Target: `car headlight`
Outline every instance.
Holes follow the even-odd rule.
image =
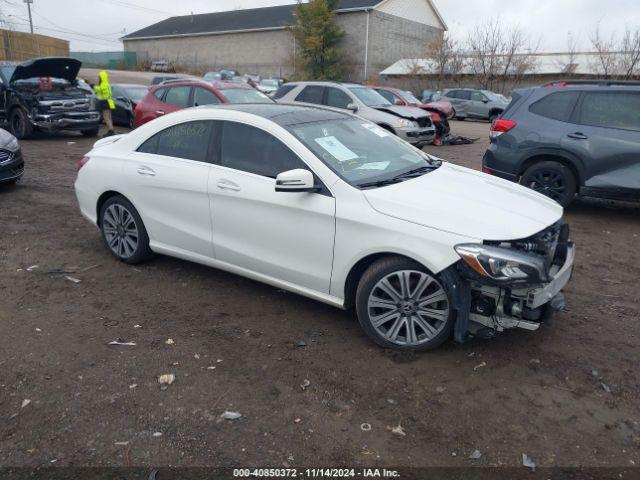
[[[533,284],[544,283],[548,281],[546,260],[542,257],[534,254],[528,254],[512,249],[474,244],[461,244],[453,247],[464,261],[464,265],[469,267],[479,276],[479,280],[486,280],[492,283],[510,283]]]
[[[14,137],[14,138],[7,143],[4,148],[11,151],[16,151],[20,148],[19,145],[18,139]]]
[[[417,127],[418,125],[417,123],[410,120],[406,119],[399,118],[397,121],[397,126],[402,128]]]

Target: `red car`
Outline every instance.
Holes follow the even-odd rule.
[[[160,116],[188,107],[211,104],[242,103],[274,103],[269,97],[246,84],[226,82],[211,82],[198,79],[188,79],[167,82],[151,87],[145,97],[135,108],[134,129]]]
[[[394,105],[417,107],[427,111],[430,115],[436,129],[436,138],[433,145],[439,145],[444,137],[450,132],[450,128],[448,120],[453,115],[454,111],[453,107],[450,102],[441,100],[429,103],[423,103],[419,100],[410,92],[388,87],[371,87],[374,89],[386,99]]]

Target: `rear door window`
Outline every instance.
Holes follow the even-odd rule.
[[[322,102],[324,91],[324,87],[320,86],[309,85],[304,88],[298,95],[295,100],[301,102],[311,103],[316,104],[322,104]]]
[[[183,107],[190,107],[189,98],[190,100],[191,86],[177,86],[169,88],[164,100],[166,104],[167,103],[178,106]]]
[[[203,162],[208,162],[208,155],[210,140],[214,125],[214,121],[193,121],[179,124],[165,129],[151,137],[140,146],[137,151],[143,153],[148,153]]]
[[[470,99],[473,101],[479,102],[483,102],[488,99],[480,92],[477,92],[473,91],[475,92],[470,92]]]
[[[626,92],[587,92],[584,96],[579,112],[578,121],[580,124],[599,127],[629,130],[640,131],[640,93]]]
[[[560,92],[552,93],[546,96],[534,103],[529,107],[529,111],[535,114],[548,118],[564,122],[568,122],[570,118],[576,103],[580,95],[580,92],[574,91],[569,91],[565,92]]]
[[[326,105],[337,108],[346,109],[349,104],[352,103],[352,99],[344,92],[336,88],[331,87],[327,87]]]
[[[470,100],[471,98],[471,91],[459,90],[457,94],[457,98],[464,100]]]

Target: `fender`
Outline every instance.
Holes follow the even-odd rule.
[[[578,175],[578,185],[580,186],[584,185],[585,179],[585,168],[581,158],[563,149],[544,147],[542,148],[537,148],[529,152],[521,161],[518,168],[518,175],[521,176],[528,166],[528,164],[532,158],[542,156],[553,156],[561,158],[571,165]]]

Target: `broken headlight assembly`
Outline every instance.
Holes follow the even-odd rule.
[[[461,268],[464,277],[481,282],[500,285],[509,284],[538,284],[548,282],[548,266],[544,257],[536,254],[526,253],[512,249],[478,244],[462,244],[454,246],[455,250],[462,259]]]

